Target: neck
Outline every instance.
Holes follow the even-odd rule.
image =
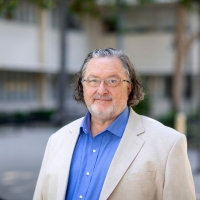
[[[107,128],[116,118],[115,116],[115,118],[103,120],[103,119],[96,118],[93,116],[91,116],[91,124],[90,126],[92,127],[90,127],[93,138],[94,137]]]

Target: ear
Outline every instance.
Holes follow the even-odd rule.
[[[132,83],[128,85],[128,96],[130,94],[133,88],[133,84]]]

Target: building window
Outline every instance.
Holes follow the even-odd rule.
[[[172,90],[171,92],[172,88],[172,77],[170,76],[166,76],[164,77],[165,81],[165,88],[164,89],[165,93],[165,97],[170,98],[171,98],[172,94]]]
[[[186,99],[191,99],[193,91],[192,90],[193,86],[192,88],[192,75],[191,74],[187,74],[185,77],[185,83],[184,90],[185,88],[184,94]]]
[[[74,30],[80,30],[81,28],[81,22],[79,17],[75,15],[70,14],[69,16],[68,14],[67,21],[67,28]],[[54,8],[56,9],[52,9],[51,12],[51,23],[52,27],[57,28],[60,26],[59,12],[58,8]]]
[[[149,5],[143,6],[137,5],[139,6],[131,6],[125,9],[124,12],[123,27],[123,31],[126,33],[137,33],[142,34],[140,33],[159,32],[173,32],[175,27],[175,13],[176,15],[175,7],[168,5],[164,6],[158,5]],[[109,11],[107,15],[106,12],[103,21],[103,25],[104,31],[109,33],[118,31],[117,30],[117,16],[113,14],[112,18],[110,13]]]
[[[1,102],[6,101],[10,101],[12,102],[24,100],[36,100],[38,97],[38,87],[37,75],[35,74],[26,73],[18,72],[10,72],[0,71],[0,100]]]
[[[146,77],[145,80],[147,87],[148,85],[148,90],[151,96],[157,98],[155,97],[164,98],[172,98],[172,76],[168,75],[166,77],[166,75],[164,76],[156,77],[152,76]],[[191,98],[193,93],[192,88],[192,76],[188,74],[188,75],[185,76],[185,79],[183,88],[183,92],[184,98],[189,99]]]
[[[31,24],[35,24],[37,21],[37,9],[36,5],[30,3],[24,0],[19,0],[18,2],[18,6],[14,9],[11,15],[12,16],[8,16],[4,13],[1,14],[0,17],[3,18],[11,20],[18,22],[26,23]]]
[[[51,80],[51,87],[52,91],[51,94],[51,98],[54,100],[58,100],[59,90],[59,81],[58,77],[60,76],[57,75],[52,75]],[[68,77],[68,85],[70,85],[69,87],[65,87],[66,91],[65,89],[65,98],[67,99],[71,99],[72,101],[73,97],[73,85],[72,87],[74,80],[74,76],[72,75],[68,75],[67,77],[66,75],[66,80]]]
[[[145,84],[147,92],[151,97],[152,98],[170,98],[171,96],[171,76],[145,76],[144,81],[145,79]]]

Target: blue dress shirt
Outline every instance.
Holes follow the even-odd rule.
[[[102,132],[97,135],[93,138],[90,129],[90,113],[88,112],[85,116],[83,120],[82,124],[80,128],[80,134],[78,139],[74,150],[71,164],[67,190],[65,200],[78,200],[82,199],[87,200],[98,200],[103,186],[104,181],[108,171],[109,167],[123,134],[128,120],[129,114],[129,109],[127,106],[122,113]]]

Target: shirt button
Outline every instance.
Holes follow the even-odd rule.
[[[81,195],[78,197],[81,199],[84,197]]]
[[[88,173],[87,171],[86,175],[90,175],[89,171]]]
[[[93,150],[94,154],[96,151],[94,148]]]

